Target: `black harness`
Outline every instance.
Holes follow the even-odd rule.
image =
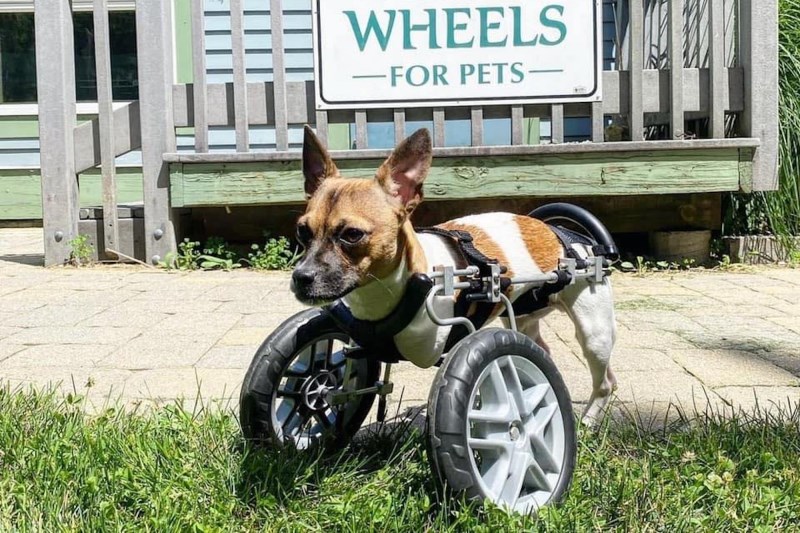
[[[434,283],[427,275],[416,273],[409,278],[403,297],[397,307],[386,318],[376,321],[358,320],[343,302],[338,301],[326,308],[337,325],[354,340],[359,347],[349,351],[348,358],[373,357],[383,362],[394,363],[405,359],[394,344],[394,337],[408,326],[419,311]],[[428,233],[451,239],[466,264],[478,267],[480,278],[491,276],[491,265],[497,265],[498,261],[483,254],[474,245],[473,237],[466,231],[431,227],[418,229],[418,233]],[[461,290],[454,306],[454,315],[467,317],[477,330],[484,325],[495,310],[496,303],[475,300],[484,293],[483,281],[477,279],[472,282],[473,286],[468,289]],[[560,291],[572,282],[571,274],[564,270],[557,270],[558,281],[542,285],[522,295],[513,302],[512,306],[516,317],[530,314],[548,306],[550,296]],[[597,246],[595,242],[583,235],[559,226],[549,225],[561,242],[566,256],[576,260],[578,268],[584,268],[586,264],[573,248],[573,243],[592,247]],[[448,351],[469,333],[465,325],[452,326],[444,351]],[[501,278],[501,287],[504,291],[510,284],[510,278]],[[508,316],[506,311],[500,316]]]

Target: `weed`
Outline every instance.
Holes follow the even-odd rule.
[[[167,254],[164,260],[159,263],[159,266],[167,269],[188,270],[193,270],[198,268],[198,260],[201,255],[199,249],[201,243],[185,238],[184,241],[178,244],[178,253],[171,252]]]
[[[302,252],[297,248],[292,250],[290,242],[286,237],[281,237],[277,238],[269,238],[262,249],[258,244],[253,244],[251,248],[252,252],[248,254],[248,258],[244,261],[257,270],[287,270],[292,268],[302,256]]]
[[[236,261],[238,255],[223,238],[213,236],[208,238],[202,250],[203,255],[225,260]]]
[[[637,256],[635,264],[630,261],[626,261],[619,264],[619,269],[623,272],[633,272],[639,275],[643,275],[649,272],[668,271],[690,270],[696,266],[695,259],[685,258],[679,261],[669,261],[648,259],[643,256]]]
[[[88,265],[92,262],[92,258],[94,253],[94,247],[89,243],[89,239],[87,235],[78,235],[69,242],[71,249],[68,263],[78,267]]]

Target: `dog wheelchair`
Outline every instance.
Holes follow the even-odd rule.
[[[618,250],[606,228],[592,214],[571,204],[547,204],[529,214],[551,225],[567,251],[556,270],[535,276],[507,278],[503,266],[467,250],[472,259],[465,268],[438,268],[427,275],[413,275],[401,305],[384,320],[373,324],[355,320],[341,301],[324,308],[309,308],[287,319],[260,345],[245,377],[240,398],[240,422],[246,438],[275,445],[305,449],[315,445],[342,447],[355,435],[371,411],[375,398],[379,398],[377,420],[385,421],[387,396],[395,389],[390,376],[393,365],[403,360],[391,341],[399,325],[405,324],[424,305],[432,322],[452,329],[428,398],[426,436],[429,462],[441,485],[470,499],[488,500],[515,512],[529,513],[564,496],[570,484],[576,462],[577,434],[570,393],[549,354],[530,338],[517,331],[516,316],[545,306],[549,295],[578,280],[601,283],[610,272],[610,264],[618,258]],[[463,308],[490,310],[502,305],[508,328],[483,328],[472,316],[440,317],[433,303],[437,297],[453,297],[458,293]],[[512,304],[505,292],[511,285],[536,285],[525,302]],[[576,255],[573,243],[588,246],[592,253],[586,256]],[[469,236],[463,236],[469,249]]]

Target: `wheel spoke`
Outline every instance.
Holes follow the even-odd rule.
[[[287,390],[284,388],[278,388],[275,394],[279,397],[285,397],[297,400],[301,399],[302,393],[298,391]]]
[[[468,438],[468,445],[475,450],[485,450],[494,451],[499,453],[508,452],[511,444],[508,441],[497,438]]]
[[[484,405],[494,405],[507,406],[510,411],[510,417],[516,418],[517,414],[517,410],[512,399],[510,397],[505,378],[501,369],[497,361],[493,361],[489,368],[489,372],[479,386],[481,389],[481,399]],[[490,389],[484,394],[486,388]]]
[[[519,414],[523,416],[529,411],[525,411],[525,405],[523,388],[517,370],[511,357],[506,357],[506,366],[508,370],[509,377],[507,383],[511,397]]]
[[[499,499],[510,507],[514,506],[519,498],[528,467],[532,461],[530,453],[523,450],[515,450],[509,463],[509,471],[501,492],[499,494]]]
[[[551,389],[551,386],[547,383],[541,383],[525,390],[522,396],[523,400],[521,407],[521,412],[524,417],[532,413],[541,403]]]
[[[528,466],[527,470],[526,485],[530,488],[534,488],[551,492],[553,489],[552,483],[547,475],[535,460],[533,458]]]
[[[299,407],[296,403],[290,411],[282,425],[283,434],[284,438],[291,436],[300,428],[304,425],[305,421],[299,411]],[[296,419],[298,423],[294,423]]]
[[[525,425],[525,430],[529,437],[537,437],[542,439],[546,430],[559,408],[557,402],[549,405],[542,407],[536,414],[532,415]]]
[[[559,462],[552,454],[550,450],[539,435],[529,435],[531,445],[533,448],[535,461],[546,471],[557,473],[560,469]]]
[[[510,409],[506,407],[507,408],[495,409],[486,409],[470,410],[468,414],[468,419],[470,422],[485,423],[508,423],[513,420],[512,414]]]

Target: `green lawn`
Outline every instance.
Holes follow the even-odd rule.
[[[800,406],[779,416],[757,421],[741,415],[730,421],[711,416],[692,426],[649,434],[621,424],[595,434],[583,433],[574,483],[564,506],[543,511],[537,518],[511,517],[496,509],[483,510],[437,496],[425,456],[423,436],[412,432],[400,438],[370,436],[357,446],[331,456],[252,450],[243,444],[234,417],[223,413],[199,415],[174,407],[139,414],[110,410],[99,416],[85,416],[79,399],[60,400],[51,394],[0,391],[0,530],[41,531],[71,530],[238,531],[368,531],[471,530],[492,532],[534,530],[646,530],[679,531],[788,530],[800,523]]]

